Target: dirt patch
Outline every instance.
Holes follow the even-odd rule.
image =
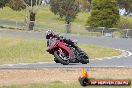
[[[21,84],[38,83],[46,83],[50,82],[59,81],[66,83],[77,81],[79,76],[81,76],[81,69],[45,69],[29,70],[13,70],[1,69],[0,72],[0,85],[6,85]],[[91,68],[87,69],[89,73],[89,76],[92,78],[115,78],[122,79],[120,78],[128,79],[132,79],[132,69],[118,68]]]

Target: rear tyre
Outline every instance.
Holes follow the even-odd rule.
[[[54,60],[56,63],[60,63],[55,57]]]
[[[58,62],[59,60],[59,62],[64,65],[68,65],[69,64],[69,60],[63,60],[63,58],[59,56],[58,51],[54,51],[54,56]]]
[[[82,64],[86,64],[89,63],[89,59],[82,58],[80,61]]]
[[[89,63],[89,57],[84,53],[80,55],[79,58],[80,63],[85,64]]]

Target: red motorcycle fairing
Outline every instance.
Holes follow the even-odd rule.
[[[54,40],[50,46],[49,48],[52,54],[54,53],[54,51],[56,48],[65,50],[69,55],[70,58],[71,54],[71,51],[69,47],[68,48],[67,44],[59,40]]]

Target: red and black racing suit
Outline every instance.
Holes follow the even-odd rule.
[[[56,35],[51,38],[57,38],[58,40],[62,40],[63,41],[67,44],[70,45],[76,49],[76,50],[81,51],[81,50],[71,39],[67,39],[62,36]],[[48,39],[47,43],[47,47],[48,45],[49,47],[50,39]],[[46,51],[49,52],[49,49]]]

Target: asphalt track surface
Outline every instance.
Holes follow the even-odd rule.
[[[70,68],[87,67],[127,67],[131,68],[132,66],[132,39],[115,38],[99,37],[80,36],[74,35],[64,35],[65,37],[70,38],[74,40],[77,40],[79,44],[80,43],[91,44],[105,46],[114,48],[118,49],[125,50],[126,54],[125,56],[120,56],[111,58],[107,57],[102,59],[102,58],[94,60],[90,60],[90,63],[88,64],[84,64],[86,65],[79,63],[72,63],[68,65],[63,65],[58,63],[52,62],[45,62],[31,63],[33,64],[29,63],[25,63],[13,64],[6,64],[0,65],[0,68],[23,68],[21,69],[26,68],[37,68],[35,69],[40,68]],[[29,38],[44,39],[44,37],[45,39],[44,32],[43,33],[33,32],[26,32],[14,31],[0,30],[0,36],[1,34],[8,35],[20,36],[22,37]]]

